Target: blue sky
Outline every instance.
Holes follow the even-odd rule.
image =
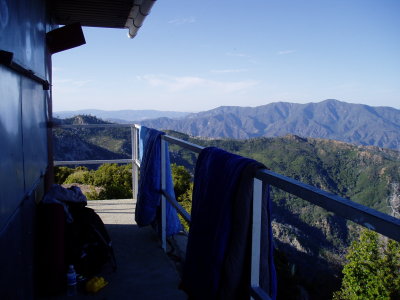
[[[199,1],[181,0],[158,0],[135,39],[127,38],[127,30],[96,28],[84,28],[86,45],[53,55],[53,105],[55,111],[94,108],[108,110],[133,109],[149,109],[183,111],[202,111],[224,105],[245,106],[256,106],[280,101],[300,103],[319,102],[328,99],[336,99],[352,103],[360,103],[375,106],[390,106],[400,109],[400,0],[250,0],[246,1],[208,0]]]

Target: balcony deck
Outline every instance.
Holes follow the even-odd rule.
[[[153,229],[148,227],[140,228],[135,224],[134,219],[135,201],[131,199],[125,200],[104,200],[88,201],[88,207],[92,208],[99,214],[106,226],[112,240],[117,262],[117,271],[113,272],[110,270],[101,275],[110,283],[97,293],[89,295],[78,295],[72,299],[148,299],[150,300],[164,299],[187,299],[186,293],[178,289],[180,279],[178,273],[173,263],[162,249],[160,242]],[[71,299],[72,298],[64,296],[57,299]]]
[[[180,279],[173,263],[162,249],[158,238],[152,228],[140,228],[135,224],[134,219],[135,201],[131,199],[126,200],[114,200],[90,201],[88,206],[92,208],[99,214],[106,226],[112,239],[118,267],[117,272],[109,274],[106,280],[110,282],[103,290],[98,293],[98,299],[187,299],[186,294],[178,289]]]

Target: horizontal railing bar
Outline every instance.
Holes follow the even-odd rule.
[[[188,142],[181,139],[176,138],[168,135],[163,135],[162,138],[167,141],[171,143],[175,144],[192,151],[198,153],[200,153],[204,148],[204,147]]]
[[[63,165],[73,165],[92,164],[96,164],[115,163],[130,163],[135,162],[131,159],[117,159],[113,160],[90,160],[72,161],[54,161],[54,165],[56,166]]]
[[[251,295],[253,299],[258,300],[271,300],[271,299],[267,293],[260,287],[251,287]]]
[[[400,241],[400,219],[395,218],[386,214],[352,201],[319,189],[310,185],[306,184],[285,176],[264,169],[259,171],[255,177],[258,178],[269,184],[289,193],[299,197],[309,202],[319,206],[367,228],[375,231],[395,240]]]
[[[164,190],[162,190],[163,195],[164,195],[169,202],[178,212],[183,218],[183,219],[189,223],[191,222],[191,217],[189,213],[187,212],[185,208],[184,208],[172,197]]]
[[[52,126],[54,128],[93,128],[102,127],[121,128],[128,128],[135,127],[135,124],[59,124],[53,123]]]

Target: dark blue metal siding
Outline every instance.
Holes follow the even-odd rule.
[[[15,210],[23,197],[25,188],[24,185],[23,160],[22,135],[21,116],[21,95],[20,84],[21,80],[20,76],[7,69],[0,65],[0,144],[0,186],[0,230],[5,224],[7,220]]]
[[[42,86],[31,80],[24,78],[22,81],[22,124],[23,140],[24,162],[25,193],[29,192],[32,187],[40,175],[45,173],[48,164],[47,147],[47,137],[46,114],[47,106],[45,100],[45,94],[48,92],[43,90]]]
[[[22,77],[0,65],[0,141],[1,145],[0,150],[0,182],[1,186],[0,191],[0,229],[5,225],[7,221],[16,209],[25,194],[31,190],[34,184],[45,171],[48,164],[47,143],[47,130],[46,126],[47,118],[47,91],[44,91],[41,85],[27,78]]]
[[[48,117],[46,111],[49,92],[44,90],[42,85],[4,66],[0,66],[0,153],[1,157],[0,168],[0,231],[21,202],[25,194],[32,189],[33,185],[45,171],[48,164],[47,149],[48,144],[46,126]],[[52,26],[46,19],[46,4],[44,0],[0,0],[1,19],[0,24],[0,50],[12,52],[14,61],[38,75],[50,81],[50,58],[46,53],[45,30],[50,30]]]
[[[0,260],[0,299],[34,299],[34,278],[33,274],[34,270],[35,240],[35,227],[33,226],[36,214],[35,209],[36,204],[33,195],[25,200],[17,209],[7,226],[0,234],[1,255]]]
[[[50,26],[46,21],[46,5],[45,0],[0,0],[1,17],[0,26],[0,49],[14,53],[14,59],[18,62],[34,72],[41,77],[46,77],[46,60],[45,43],[44,45],[46,31],[49,30]]]
[[[35,195],[42,193],[29,193],[40,182],[39,187],[42,192],[43,188],[42,174],[46,171],[48,163],[47,148],[48,142],[46,125],[48,120],[46,111],[50,97],[49,91],[43,90],[43,84],[33,80],[13,69],[0,65],[0,271],[0,299],[34,299],[34,278],[33,274],[36,213]],[[31,71],[38,76],[51,82],[51,60],[46,51],[46,44],[45,33],[52,28],[46,17],[46,0],[0,0],[0,50],[12,52],[14,62]]]

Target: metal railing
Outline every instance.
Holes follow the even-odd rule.
[[[264,184],[268,184],[296,196],[336,214],[344,218],[395,240],[400,241],[400,219],[391,216],[371,208],[322,190],[315,187],[285,176],[279,174],[266,169],[259,171],[254,179],[254,185],[258,184],[258,180]],[[163,142],[169,142],[200,154],[203,147],[199,146],[171,136],[165,135],[162,138]],[[184,218],[188,218],[181,210],[178,202],[178,211]],[[166,195],[170,203],[173,197]],[[167,193],[163,189],[163,194]]]
[[[377,232],[395,240],[400,241],[400,219],[398,219],[352,201],[327,192],[312,186],[273,172],[265,169],[259,171],[255,176],[253,184],[254,189],[253,194],[252,240],[251,275],[251,294],[254,299],[269,299],[268,294],[262,290],[259,283],[260,273],[259,269],[261,236],[266,233],[261,232],[261,215],[262,195],[263,185],[268,185],[276,187],[291,194],[299,197],[309,202],[354,222],[362,226]],[[161,138],[161,180],[162,192],[161,207],[162,247],[166,251],[166,201],[176,208],[178,213],[183,217],[183,219],[190,223],[190,214],[179,204],[173,196],[168,194],[165,189],[166,185],[165,151],[168,143],[175,144],[193,152],[200,153],[204,148],[198,145],[164,134]],[[87,128],[96,127],[131,127],[132,151],[132,159],[99,161],[100,160],[91,160],[69,162],[61,161],[55,162],[56,165],[67,164],[86,164],[104,162],[110,162],[121,163],[132,162],[132,174],[133,196],[135,198],[137,194],[138,180],[138,171],[140,167],[139,156],[139,140],[138,131],[140,127],[136,125],[110,124],[98,124],[94,125],[58,125],[55,127],[64,128],[83,127]]]
[[[139,131],[140,126],[133,124],[73,124],[69,125],[63,124],[53,124],[53,128],[60,128],[64,129],[71,128],[97,128],[101,127],[108,128],[130,128],[131,134],[131,151],[132,155],[130,159],[123,159],[101,160],[87,160],[65,161],[54,161],[54,166],[69,165],[86,165],[93,164],[118,163],[132,163],[132,190],[133,198],[135,199],[137,194],[138,186],[138,176],[140,167],[139,154],[138,129]]]
[[[258,171],[253,182],[253,201],[252,234],[251,267],[251,295],[254,299],[267,300],[271,298],[268,295],[260,286],[260,254],[261,236],[269,233],[263,233],[261,230],[262,193],[264,184],[276,187],[284,191],[301,198],[309,202],[354,222],[362,226],[377,232],[395,240],[400,241],[400,219],[398,219],[352,201],[324,191],[312,186],[282,175],[278,174],[266,169]],[[162,211],[162,238],[163,246],[164,250],[166,246],[165,221],[165,201],[168,200],[177,210],[180,215],[190,223],[190,216],[187,212],[172,196],[167,194],[163,184]],[[164,150],[168,142],[177,145],[197,153],[200,153],[203,147],[167,135],[163,135],[161,143]],[[165,159],[161,164],[165,166]]]

